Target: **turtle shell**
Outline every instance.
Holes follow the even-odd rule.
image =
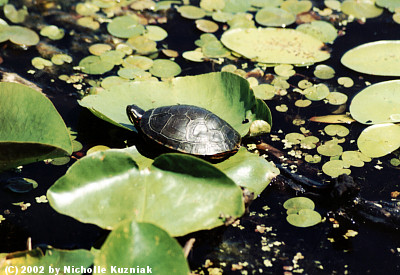
[[[196,155],[222,157],[226,154],[229,154],[237,151],[240,145],[241,135],[226,122],[208,110],[196,106],[186,105],[174,105],[172,106],[167,106],[151,109],[145,112],[141,118],[139,125],[142,132],[150,138],[159,143],[171,149],[181,152]]]

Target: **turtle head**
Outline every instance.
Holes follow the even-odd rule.
[[[136,126],[138,126],[141,119],[145,111],[136,105],[128,105],[126,109],[127,115],[132,124],[133,124]]]

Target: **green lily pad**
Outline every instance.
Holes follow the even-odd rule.
[[[338,160],[334,159],[336,160],[331,160],[325,163],[322,167],[322,171],[333,178],[337,178],[339,176],[343,174],[345,174],[349,175],[351,173],[351,169],[347,169],[350,165],[346,162],[342,160]]]
[[[62,250],[48,247],[46,250],[46,254],[43,254],[42,250],[39,248],[27,251],[20,251],[7,254],[7,253],[0,254],[0,274],[22,274],[17,272],[21,272],[25,270],[26,274],[69,274],[82,275],[81,267],[87,268],[93,264],[93,256],[91,252],[83,249],[75,250]],[[72,270],[72,266],[77,267],[78,270]],[[67,268],[66,273],[64,268]]]
[[[323,42],[328,43],[333,43],[337,36],[337,31],[333,25],[327,22],[323,21],[312,21],[311,23],[307,23],[299,25],[296,29],[297,30],[303,32],[312,36],[318,39]]]
[[[272,99],[275,95],[275,88],[273,85],[267,84],[262,84],[255,86],[253,89],[253,91],[256,97],[263,100],[268,100]]]
[[[247,134],[252,121],[259,119],[264,120],[271,124],[271,117],[270,112],[266,104],[261,100],[255,98],[246,80],[232,73],[223,72],[221,73],[212,73],[194,76],[179,77],[167,82],[160,82],[148,81],[129,83],[124,83],[93,95],[86,96],[79,103],[101,118],[114,124],[134,131],[134,127],[126,115],[126,106],[129,104],[135,104],[146,110],[156,107],[179,104],[186,104],[193,105],[205,108],[214,113],[226,121],[243,136]],[[241,123],[247,119],[249,123]]]
[[[281,5],[284,0],[251,0],[250,2],[252,6],[263,8],[261,7],[276,7]]]
[[[200,7],[205,10],[208,11],[216,11],[221,10],[223,9],[225,5],[225,1],[223,0],[201,0],[200,3]]]
[[[341,105],[347,102],[348,98],[347,95],[339,92],[330,92],[325,99],[329,101],[327,102],[332,105]]]
[[[158,26],[152,25],[148,25],[147,27],[146,25],[146,30],[144,34],[144,36],[145,36],[150,39],[156,41],[161,41],[165,39],[168,35],[168,33],[162,28]]]
[[[357,94],[353,99],[350,105],[350,110],[351,116],[359,122],[365,124],[373,124],[393,122],[400,122],[400,80],[382,82],[369,86]]]
[[[133,55],[135,56],[129,55],[131,56],[126,57],[123,62],[122,65],[127,68],[138,68],[143,70],[147,70],[151,68],[153,65],[153,60],[147,57],[143,56],[139,56]]]
[[[282,3],[281,8],[295,15],[302,13],[307,12],[312,8],[312,3],[311,1],[301,0],[302,1],[294,0],[287,0]]]
[[[182,17],[190,19],[198,19],[203,18],[206,14],[206,12],[202,9],[198,7],[190,5],[183,5],[185,6],[180,6],[177,10],[181,15]]]
[[[325,127],[324,130],[327,134],[331,136],[335,136],[336,135],[340,137],[344,137],[348,135],[350,131],[349,130],[347,127],[340,125],[330,124]]]
[[[4,4],[3,10],[5,17],[14,23],[22,23],[24,22],[27,15],[28,15],[28,11],[26,7],[25,6],[21,9],[17,10],[12,4],[6,4],[5,6]]]
[[[381,157],[386,155],[396,150],[400,147],[400,125],[396,124],[388,123],[383,124],[379,124],[370,126],[365,129],[360,135],[357,141],[358,147],[363,154],[367,156],[372,158]]]
[[[396,8],[400,8],[400,1],[396,0],[377,0],[375,1],[376,5],[377,5],[381,7],[385,7],[386,8],[390,10],[388,11],[395,12]]]
[[[317,84],[305,89],[303,92],[305,94],[306,98],[313,101],[317,101],[321,100],[325,98],[329,95],[330,92],[328,86],[324,84]]]
[[[256,13],[255,19],[258,24],[265,26],[270,26],[277,27],[286,26],[291,24],[295,22],[295,17],[292,13],[287,11],[283,9],[272,7],[268,7],[260,10]]]
[[[64,156],[72,154],[72,147],[70,137],[67,129],[61,117],[49,99],[39,92],[21,84],[2,82],[0,85],[0,100],[1,104],[0,113],[0,171],[6,170],[18,166],[46,159]]]
[[[335,74],[335,70],[331,67],[326,65],[317,65],[314,71],[314,75],[318,78],[321,79],[329,79],[333,78]]]
[[[150,69],[150,73],[158,77],[163,77],[167,78],[168,77],[172,77],[180,74],[181,73],[181,69],[179,65],[175,62],[167,59],[155,59],[152,66]]]
[[[314,202],[310,199],[306,197],[295,197],[285,201],[285,202],[283,205],[284,208],[288,210],[291,209],[295,209],[297,212],[302,209],[308,209],[313,210],[315,206]]]
[[[318,146],[317,149],[318,153],[325,156],[336,156],[340,155],[343,151],[343,150],[342,146],[338,145],[336,141],[331,140],[326,142],[322,145]]]
[[[400,76],[400,40],[387,40],[389,41],[382,40],[363,44],[348,51],[342,56],[341,61],[342,64],[347,67],[358,72],[374,75],[389,76]]]
[[[225,23],[234,18],[234,14],[226,12],[219,11],[212,13],[212,19],[217,22]]]
[[[364,162],[368,162],[372,159],[366,156],[362,153],[358,151],[346,151],[342,153],[341,157],[344,162],[348,165],[350,165],[356,167],[360,167],[364,166]]]
[[[375,1],[365,1],[351,0],[347,0],[343,2],[341,6],[341,10],[346,14],[351,15],[357,18],[373,18],[378,16],[382,14],[383,10],[383,9],[376,6],[374,2]]]
[[[36,32],[28,28],[20,26],[5,26],[0,29],[0,42],[4,41],[9,40],[13,43],[20,45],[30,46],[35,45],[40,41],[40,39]]]
[[[78,66],[82,68],[82,72],[89,74],[93,74],[95,75],[99,74],[103,74],[113,69],[114,65],[114,64],[105,60],[104,60],[99,56],[89,55],[81,60]]]
[[[242,147],[236,154],[225,161],[214,165],[235,181],[237,185],[248,188],[256,197],[264,190],[273,178],[280,174],[279,170],[273,163],[261,158],[257,155],[250,153],[246,149]]]
[[[139,20],[137,16],[127,16],[129,15],[125,16],[115,17],[109,24],[108,22],[107,28],[108,32],[113,35],[120,38],[130,38],[130,37],[142,34],[145,30],[144,26],[140,24],[139,25]]]
[[[176,236],[184,235],[194,231],[212,228],[224,224],[224,218],[231,217],[235,218],[243,215],[244,209],[241,189],[229,178],[222,172],[210,164],[195,157],[179,154],[165,154],[155,159],[150,169],[140,171],[129,153],[119,150],[111,149],[106,151],[92,154],[77,161],[47,192],[47,197],[52,207],[57,211],[63,214],[69,215],[85,223],[93,223],[104,228],[113,229],[123,220],[132,219],[138,222],[149,222],[160,226],[170,234]]]
[[[41,28],[40,34],[49,38],[52,40],[58,40],[63,38],[64,36],[64,30],[57,27],[58,26],[52,25],[48,25],[50,26],[45,26],[42,30]]]
[[[321,222],[322,219],[320,214],[317,212],[313,210],[307,209],[302,209],[297,213],[299,214],[291,214],[287,216],[287,221],[292,225],[299,227],[310,227],[315,225]]]
[[[181,247],[177,241],[160,228],[150,223],[137,223],[129,220],[122,223],[110,233],[101,249],[96,255],[94,261],[94,265],[114,273],[122,274],[124,271],[123,267],[129,267],[130,274],[139,273],[166,275],[173,274],[189,274],[190,270],[185,258]]]
[[[310,199],[306,197],[293,197],[295,198],[288,199],[283,205],[284,208],[287,209],[287,221],[292,225],[299,227],[309,227],[317,224],[321,221],[321,217],[319,213],[313,210],[315,206],[314,202]]]
[[[245,13],[237,13],[233,15],[233,17],[229,20],[227,22],[230,27],[230,29],[240,28],[245,29],[251,28],[255,28],[255,23],[251,14]]]
[[[224,12],[239,13],[244,13],[248,10],[250,9],[251,5],[250,1],[236,0],[225,0],[225,6],[223,10]]]
[[[330,55],[328,51],[321,49],[325,46],[321,41],[311,36],[292,29],[262,28],[252,29],[233,29],[225,32],[221,38],[221,42],[228,48],[248,58],[258,62],[267,63],[298,64],[310,64],[328,59]]]

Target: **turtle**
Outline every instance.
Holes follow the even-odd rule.
[[[232,155],[237,152],[240,146],[241,136],[235,129],[224,120],[206,109],[197,106],[189,105],[175,105],[158,107],[145,111],[136,105],[128,105],[126,111],[129,119],[134,126],[147,138],[175,151],[200,157],[206,159],[224,159]]]

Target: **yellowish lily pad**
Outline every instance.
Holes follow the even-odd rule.
[[[282,9],[273,7],[269,7],[259,10],[256,14],[255,19],[258,24],[265,26],[279,27],[283,26],[283,27],[291,24],[295,22],[295,16],[291,13]]]
[[[296,64],[310,64],[328,59],[330,56],[329,52],[323,49],[324,45],[321,41],[311,36],[295,30],[291,29],[265,28],[259,28],[257,29],[251,28],[249,29],[233,29],[224,33],[221,38],[221,42],[228,48],[248,58],[258,62],[267,63]]]
[[[380,157],[384,156],[394,151],[400,147],[400,125],[396,124],[388,123],[383,124],[379,124],[370,126],[365,129],[360,135],[357,141],[358,147],[363,154],[371,158]]]
[[[361,123],[368,124],[386,123],[391,122],[393,123],[400,122],[400,80],[382,82],[369,86],[357,94],[353,99],[350,106],[350,112],[353,118]]]
[[[381,41],[377,41],[364,44],[354,48],[346,52],[341,59],[341,63],[347,67],[358,72],[374,75],[389,76],[400,76],[400,40],[383,40]]]

